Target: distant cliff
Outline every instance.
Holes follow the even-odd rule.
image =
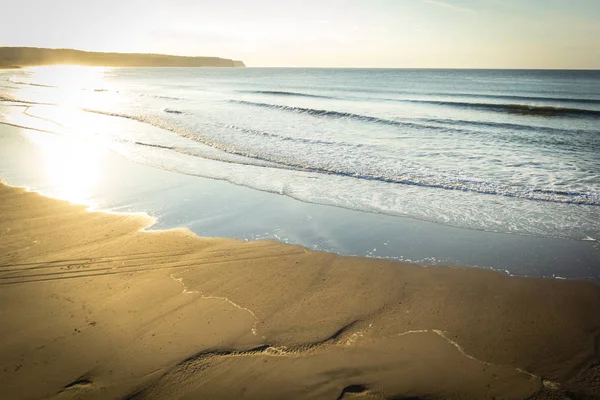
[[[23,47],[0,47],[0,68],[65,64],[93,66],[136,67],[245,67],[244,63],[240,61],[215,57],[190,57],[155,54],[115,53],[89,52],[70,49],[54,49]]]

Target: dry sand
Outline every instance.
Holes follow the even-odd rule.
[[[149,217],[89,212],[85,208],[0,184],[0,399],[471,399],[600,399],[600,287],[592,283],[511,277],[483,269],[417,266],[382,260],[340,256],[267,241],[249,243],[235,240],[199,238],[185,229],[157,232],[140,231],[153,222]]]

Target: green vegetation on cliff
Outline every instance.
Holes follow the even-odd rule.
[[[69,49],[53,49],[26,47],[0,47],[0,68],[65,64],[74,65],[101,66],[130,67],[245,67],[244,62],[216,57],[190,57],[155,54],[115,53],[91,52]]]

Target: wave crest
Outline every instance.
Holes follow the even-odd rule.
[[[261,94],[266,95],[283,96],[306,97],[314,98],[331,99],[336,99],[336,97],[321,95],[317,95],[298,92],[281,91],[267,90],[247,90],[243,91],[239,91],[244,93]]]
[[[274,104],[255,102],[240,100],[230,100],[231,102],[239,104],[280,110],[312,115],[321,117],[340,118],[352,119],[364,122],[373,122],[386,125],[415,126],[420,126],[409,122],[404,122],[384,119],[376,117],[351,113],[327,110],[298,107]]]
[[[367,174],[320,166],[303,165],[297,163],[264,156],[222,145],[204,137],[188,132],[182,132],[152,118],[147,119],[142,117],[111,113],[93,110],[84,110],[90,112],[131,119],[150,124],[160,128],[168,130],[187,138],[215,148],[229,154],[240,156],[268,163],[272,167],[324,174],[341,176],[373,181],[441,189],[462,191],[539,201],[583,205],[600,206],[600,193],[590,192],[575,192],[551,190],[544,190],[499,184],[492,182],[445,177],[440,178],[399,173],[395,175],[387,175]],[[217,158],[205,157],[224,162],[233,162],[228,160],[222,160]],[[170,149],[181,153],[182,149]],[[248,165],[257,165],[253,163],[240,163]]]
[[[22,81],[12,78],[8,78],[8,81],[15,84],[22,85],[32,86],[37,87],[54,88],[57,86],[55,86],[44,84],[30,82]]]
[[[600,193],[590,192],[575,192],[552,190],[547,190],[498,184],[493,182],[463,179],[447,176],[420,176],[400,171],[385,174],[369,173],[342,169],[337,166],[305,165],[288,160],[280,160],[271,155],[256,154],[248,150],[243,150],[211,140],[198,134],[177,128],[153,116],[132,115],[89,109],[83,109],[83,111],[134,120],[174,132],[179,135],[211,147],[233,156],[241,156],[248,159],[248,165],[264,166],[348,177],[359,179],[407,185],[471,192],[540,201],[600,206]],[[352,118],[364,121],[371,121],[396,125],[405,125],[404,123],[367,116],[349,113],[269,104],[235,101],[238,103],[322,116],[338,118]],[[159,147],[198,157],[211,158],[202,154],[193,153],[184,149],[155,144],[138,142],[133,144],[148,146]],[[245,164],[244,160],[236,160],[214,157],[215,161],[230,162]],[[31,103],[8,97],[0,96],[0,100],[25,103]],[[239,127],[229,126],[231,130]],[[283,140],[289,140],[284,137],[279,137]],[[277,134],[266,133],[273,136]]]
[[[538,116],[564,116],[587,117],[600,117],[600,110],[561,107],[542,105],[514,104],[488,103],[459,102],[453,101],[412,100],[411,100],[408,102],[431,104],[461,108],[485,110],[489,111]]]

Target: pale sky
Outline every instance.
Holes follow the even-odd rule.
[[[468,68],[575,68],[600,69],[600,0],[92,0],[1,0],[0,46],[26,46],[79,49],[92,51],[147,52],[183,55],[217,56],[242,60],[249,66],[399,67]]]

